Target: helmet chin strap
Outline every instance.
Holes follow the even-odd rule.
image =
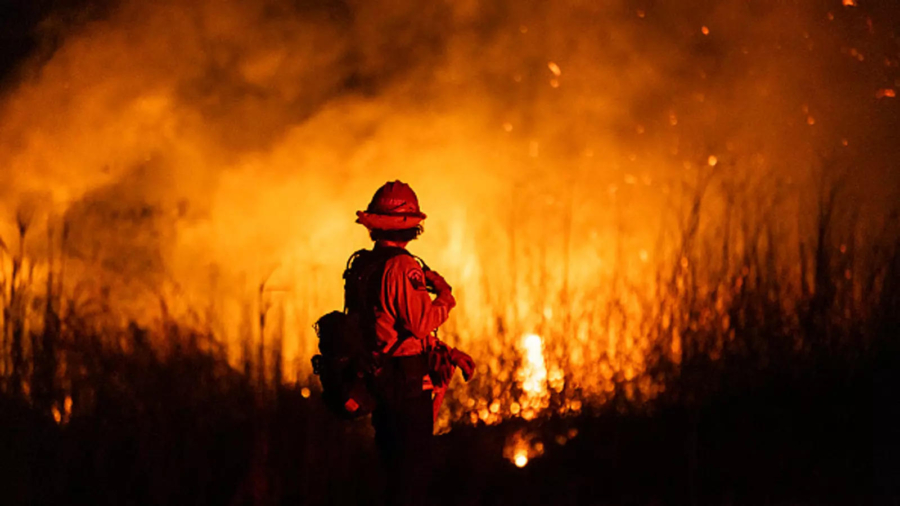
[[[388,247],[392,247],[405,248],[409,241],[403,242],[384,240],[380,240],[376,241],[376,245]]]

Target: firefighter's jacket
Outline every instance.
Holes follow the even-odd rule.
[[[393,356],[409,356],[423,353],[427,347],[434,344],[433,332],[447,320],[450,311],[455,305],[455,300],[449,290],[440,292],[433,301],[426,288],[426,280],[424,272],[416,260],[408,255],[402,254],[393,257],[386,263],[379,296],[380,300],[379,308],[376,312],[376,333],[379,345],[384,352]]]

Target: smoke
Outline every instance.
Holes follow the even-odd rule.
[[[848,181],[843,190],[877,219],[896,195],[897,104],[876,91],[897,87],[896,12],[883,4],[848,9],[838,2],[648,1],[487,2],[158,0],[117,2],[75,25],[59,24],[51,14],[44,26],[64,26],[54,51],[22,63],[21,79],[5,97],[0,114],[0,206],[10,218],[0,229],[0,238],[15,238],[13,215],[26,207],[56,235],[68,261],[69,286],[89,285],[109,299],[122,320],[154,321],[162,298],[176,315],[205,314],[204,322],[235,343],[246,304],[278,307],[287,337],[285,352],[299,369],[315,346],[308,326],[321,313],[340,305],[340,272],[347,255],[368,243],[354,216],[381,183],[397,178],[413,184],[430,219],[415,250],[454,281],[462,304],[449,329],[458,339],[488,349],[499,317],[507,331],[530,332],[563,313],[587,312],[592,300],[609,290],[593,286],[622,278],[649,281],[650,266],[678,261],[667,248],[696,188],[705,177],[713,180],[703,233],[722,234],[720,217],[730,187],[744,196],[748,221],[787,208],[804,216],[823,181]],[[27,243],[32,257],[46,258],[51,249],[37,232]],[[800,219],[785,225],[786,233],[801,234]],[[261,283],[266,301],[256,300]]]

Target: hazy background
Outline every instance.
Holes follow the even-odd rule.
[[[852,236],[862,242],[885,226],[898,195],[897,143],[900,54],[895,32],[900,16],[892,1],[860,1],[856,7],[838,1],[450,1],[160,1],[18,3],[2,20],[11,43],[5,53],[0,125],[0,234],[9,252],[19,248],[17,222],[28,224],[25,246],[35,280],[46,274],[48,260],[61,271],[66,304],[93,308],[104,325],[123,326],[131,320],[149,328],[170,317],[217,334],[238,358],[241,339],[260,339],[255,315],[265,309],[282,339],[287,378],[305,381],[316,342],[311,326],[318,316],[341,305],[341,271],[349,253],[368,244],[365,230],[353,221],[379,185],[395,178],[412,184],[428,217],[423,237],[410,247],[453,283],[460,302],[444,338],[472,349],[484,367],[527,333],[540,333],[547,356],[564,355],[586,384],[625,370],[627,380],[642,371],[642,357],[653,344],[639,325],[663,271],[690,261],[723,272],[748,249],[738,232],[766,229],[770,248],[799,294],[799,243],[812,236],[817,201],[834,186],[847,208],[835,221],[857,220]],[[679,240],[699,188],[705,189],[698,227],[700,240],[718,245],[681,254]],[[619,306],[599,324],[600,307],[613,299]],[[585,367],[603,357],[607,368],[600,376]]]

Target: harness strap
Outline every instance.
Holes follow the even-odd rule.
[[[409,252],[402,248],[389,247],[391,248],[377,248],[373,250],[361,250],[354,253],[348,261],[347,268],[344,273],[345,285],[344,311],[348,313],[354,312],[359,314],[370,346],[374,346],[375,337],[375,311],[379,304],[380,290],[382,285],[387,262],[396,257],[403,254],[412,256]],[[401,335],[391,348],[380,354],[391,355],[404,340]]]

